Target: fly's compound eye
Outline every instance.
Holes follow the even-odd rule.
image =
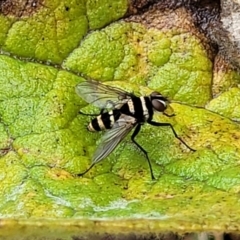
[[[167,97],[166,99],[161,93],[155,91],[151,93],[150,97],[152,105],[154,109],[155,110],[159,112],[164,112],[166,110],[168,103]]]
[[[165,111],[167,107],[167,103],[165,101],[157,99],[153,99],[152,101],[152,105],[155,110],[159,112],[163,112]]]

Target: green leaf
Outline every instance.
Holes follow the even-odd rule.
[[[239,160],[240,156],[240,130],[239,123],[233,120],[239,120],[239,89],[236,83],[240,76],[234,71],[234,79],[228,74],[224,75],[226,83],[214,86],[219,90],[217,98],[212,97],[213,79],[217,74],[201,37],[183,29],[149,27],[143,22],[119,20],[127,11],[127,1],[76,1],[45,1],[32,12],[24,11],[18,16],[19,11],[8,13],[3,11],[0,17],[0,44],[1,48],[0,63],[0,166],[0,180],[2,189],[0,193],[0,213],[2,218],[27,219],[52,219],[61,225],[61,218],[69,220],[69,229],[77,224],[85,224],[90,229],[93,223],[91,219],[98,219],[110,231],[121,231],[121,225],[131,232],[133,228],[137,234],[140,227],[147,231],[171,230],[178,231],[182,227],[186,232],[212,229],[229,230],[234,225],[234,230],[239,230],[240,204],[239,200],[240,178]],[[98,113],[100,110],[88,104],[75,93],[75,86],[89,77],[140,95],[147,95],[153,90],[158,91],[172,100],[168,110],[176,115],[169,117],[160,114],[153,117],[155,121],[171,123],[180,138],[197,151],[190,151],[176,138],[169,127],[156,127],[145,124],[136,139],[141,146],[147,151],[157,180],[151,181],[147,160],[144,155],[133,145],[129,135],[108,158],[95,166],[83,177],[76,176],[87,169],[91,163],[91,159],[103,133],[88,133],[86,126],[92,118],[79,114],[79,110],[88,113]],[[97,231],[105,228],[98,225]]]

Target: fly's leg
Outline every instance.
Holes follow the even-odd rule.
[[[141,128],[141,126],[142,125],[138,124],[133,133],[131,137],[132,142],[144,153],[146,158],[148,162],[151,175],[152,180],[156,180],[155,179],[152,168],[151,163],[148,156],[147,151],[142,147],[135,141],[135,138],[139,132]]]
[[[177,134],[172,125],[173,124],[167,123],[161,123],[152,121],[148,121],[148,123],[154,126],[166,126],[170,127],[175,137],[183,144],[189,149],[194,152],[197,151],[193,149],[184,142]]]
[[[91,164],[89,168],[83,172],[79,174],[76,175],[79,177],[84,175],[89,171],[90,171],[95,164],[93,164],[95,163]]]
[[[176,115],[174,113],[169,115],[170,114],[168,114],[164,112],[163,111],[163,115],[164,115],[168,117],[172,117]]]

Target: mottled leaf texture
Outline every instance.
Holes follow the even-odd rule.
[[[51,239],[89,239],[97,234],[135,234],[154,233],[171,231],[181,234],[194,231],[240,231],[240,217],[240,108],[239,73],[216,50],[221,48],[220,44],[211,33],[211,29],[221,29],[219,2],[182,1],[72,0],[21,0],[2,0],[0,4],[0,183],[0,205],[1,227],[0,237],[38,239],[42,236]],[[131,141],[130,134],[125,137],[125,131],[119,128],[124,134],[117,133],[117,128],[108,133],[87,131],[87,126],[92,117],[85,114],[99,114],[102,104],[88,104],[87,87],[84,93],[85,101],[81,98],[82,90],[74,91],[77,85],[92,78],[114,88],[119,88],[137,96],[148,95],[153,91],[158,91],[171,101],[166,113],[172,117],[161,114],[153,116],[155,122],[171,123],[179,137],[196,151],[190,151],[176,138],[169,127],[156,127],[145,123],[135,139],[148,153],[156,180],[151,181],[147,159]],[[108,157],[97,163],[88,173],[81,177],[76,176],[90,167],[95,152],[102,155],[101,147],[112,146],[111,141],[118,142],[112,137],[121,135],[125,138]],[[107,239],[113,239],[106,235],[102,235]]]

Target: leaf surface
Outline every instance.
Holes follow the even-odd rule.
[[[0,166],[0,180],[2,188],[0,192],[0,213],[2,218],[58,219],[62,218],[72,220],[81,218],[107,220],[111,227],[120,217],[128,230],[139,218],[143,219],[143,228],[166,229],[170,226],[176,231],[182,227],[187,231],[205,229],[233,230],[239,230],[240,203],[239,199],[240,183],[240,133],[239,118],[239,89],[236,84],[239,80],[239,76],[235,71],[232,79],[228,73],[221,73],[225,79],[224,86],[235,86],[222,88],[222,81],[214,82],[215,76],[220,73],[213,66],[204,38],[183,27],[171,28],[148,27],[144,21],[120,20],[127,11],[127,1],[104,1],[74,1],[45,1],[30,12],[17,9],[7,12],[2,8],[0,19],[0,44],[1,48],[0,63]],[[140,95],[146,95],[155,89],[171,100],[170,108],[176,115],[170,118],[162,115],[156,115],[154,121],[171,123],[179,136],[197,152],[191,152],[175,138],[170,128],[166,127],[158,128],[145,124],[136,139],[148,152],[157,181],[151,181],[147,162],[142,153],[137,150],[131,142],[129,137],[105,160],[95,166],[83,178],[76,175],[86,170],[103,133],[89,133],[85,127],[92,118],[78,114],[79,110],[89,113],[99,113],[97,109],[83,101],[75,92],[75,86],[89,77]],[[212,95],[213,87],[223,90],[215,99]],[[115,226],[115,231],[120,231],[120,226]],[[134,220],[128,225],[128,219]]]

